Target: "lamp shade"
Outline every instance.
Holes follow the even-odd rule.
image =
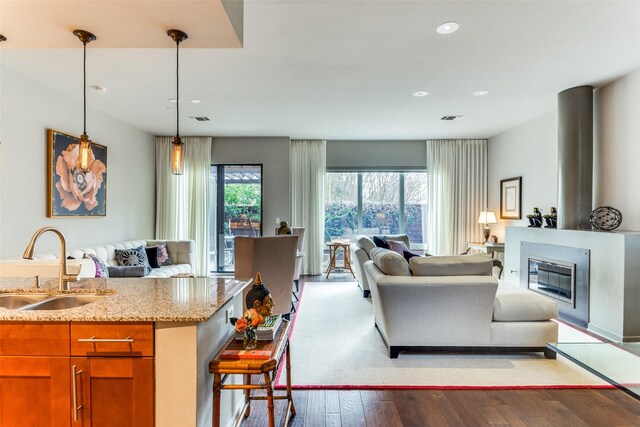
[[[497,223],[496,217],[494,212],[492,211],[482,211],[478,219],[478,223],[481,224],[490,224]]]

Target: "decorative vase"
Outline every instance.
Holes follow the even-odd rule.
[[[247,328],[244,333],[243,344],[243,348],[248,350],[256,348],[257,344],[257,342],[256,333],[254,329],[251,329]]]

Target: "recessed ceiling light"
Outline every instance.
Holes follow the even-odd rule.
[[[190,102],[194,104],[198,104],[202,102],[201,101],[200,99],[190,99]]]
[[[418,91],[413,93],[413,96],[418,97],[423,97],[428,95],[430,93],[427,91]]]
[[[98,85],[94,85],[90,87],[96,92],[102,94],[106,93],[108,89],[104,87]]]
[[[453,33],[459,29],[459,25],[457,22],[451,21],[452,22],[447,22],[437,27],[437,32],[440,34],[449,34]]]
[[[490,92],[487,90],[480,90],[473,92],[473,95],[476,96],[484,96],[489,94]]]
[[[172,103],[177,103],[177,99],[175,98],[169,98],[168,101]]]

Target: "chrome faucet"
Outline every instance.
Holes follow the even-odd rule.
[[[24,259],[33,259],[36,241],[44,232],[51,231],[59,237],[61,244],[61,249],[59,273],[58,277],[59,291],[70,291],[69,282],[74,282],[78,280],[77,274],[67,274],[66,245],[66,239],[61,231],[52,227],[43,227],[35,232],[25,250],[23,256]]]

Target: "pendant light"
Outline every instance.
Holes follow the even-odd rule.
[[[175,175],[179,175],[183,174],[184,160],[183,152],[184,148],[184,144],[181,140],[179,133],[179,46],[182,41],[188,39],[188,35],[183,31],[175,29],[167,30],[167,35],[171,37],[176,44],[176,134],[172,142],[171,162],[172,166],[172,173]]]
[[[79,155],[79,164],[78,168],[84,173],[88,172],[91,162],[91,152],[90,148],[91,142],[86,132],[86,45],[92,41],[96,40],[96,36],[88,31],[78,29],[73,31],[73,33],[83,44],[83,112],[84,110],[83,118],[83,133],[80,138]]]

